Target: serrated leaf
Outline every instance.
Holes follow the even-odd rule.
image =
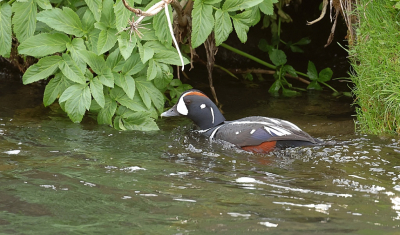
[[[207,38],[212,31],[214,24],[214,18],[212,14],[213,10],[212,6],[210,5],[205,4],[201,1],[195,1],[192,12],[192,33],[191,37],[192,47],[195,48],[201,45]]]
[[[203,0],[205,4],[213,5],[222,1],[223,0]]]
[[[52,78],[46,86],[44,93],[43,100],[44,106],[46,107],[52,104],[68,87],[72,85],[72,84],[73,83],[60,73],[57,73],[54,78]]]
[[[152,131],[159,130],[159,129],[154,119],[150,118],[148,113],[144,113],[144,115],[147,117],[142,117],[141,118],[142,114],[137,115],[139,116],[134,116],[127,118],[122,119],[124,127],[129,130],[148,131]]]
[[[322,88],[318,82],[319,81],[314,80],[316,81],[312,81],[307,87],[307,89],[322,90]]]
[[[116,18],[115,24],[116,28],[118,31],[126,27],[128,23],[128,19],[131,19],[132,12],[127,9],[124,5],[122,1],[118,1],[118,2],[114,8],[114,11]],[[127,0],[127,2],[132,8],[134,5],[134,1],[132,0]]]
[[[326,68],[320,71],[317,81],[321,82],[325,82],[330,80],[333,74],[332,70],[328,67],[329,68]]]
[[[123,88],[116,87],[111,90],[110,97],[114,99],[122,105],[134,111],[146,111],[148,110],[145,106],[142,100],[139,95],[134,96],[133,99],[130,99],[122,89]]]
[[[153,81],[154,84],[156,88],[160,89],[158,90],[163,90],[171,81],[173,78],[173,71],[171,71],[171,66],[168,65],[163,63],[157,63],[157,71],[159,74]]]
[[[103,91],[103,85],[99,80],[97,76],[90,81],[90,90],[93,97],[96,101],[98,105],[102,108],[104,108],[105,104],[105,97]]]
[[[65,105],[65,110],[70,118],[74,123],[79,123],[82,119],[86,111],[90,109],[91,101],[90,88],[86,85],[78,84],[70,87],[61,95],[60,100],[67,91],[72,87],[74,87],[72,95],[66,100]]]
[[[43,9],[52,9],[52,5],[51,5],[49,0],[35,0],[36,3]]]
[[[86,69],[86,63],[82,58],[78,51],[85,50],[86,50],[86,48],[84,44],[84,40],[81,38],[74,38],[71,43],[67,43],[66,45],[67,49],[71,54],[72,59],[73,59],[81,71],[84,72]]]
[[[110,28],[116,29],[115,28],[115,21],[114,6],[114,1],[112,0],[103,0],[103,5],[101,15],[101,19],[100,21],[104,23]]]
[[[289,74],[295,77],[299,77],[298,76],[294,68],[290,65],[284,65],[283,70],[284,72]]]
[[[108,28],[107,30],[103,30],[100,32],[97,44],[97,52],[99,55],[103,54],[109,50],[114,46],[117,41],[117,35],[116,37],[117,30],[115,29]]]
[[[12,37],[11,26],[11,19],[12,11],[11,6],[7,3],[2,3],[4,4],[0,4],[0,56],[6,57],[7,59],[10,55],[11,49],[11,41]]]
[[[123,56],[125,60],[128,60],[132,53],[132,52],[136,45],[137,40],[135,36],[133,36],[130,40],[128,33],[126,32],[122,32],[118,37],[118,42],[121,55]]]
[[[234,24],[235,31],[239,39],[242,43],[245,43],[247,40],[247,33],[249,29],[249,25],[248,27],[245,23],[244,24],[240,18],[236,18],[235,16],[234,16],[230,18],[232,18],[233,26]]]
[[[67,54],[63,54],[62,56],[63,60],[61,62],[60,60],[59,67],[60,69],[64,75],[66,77],[72,81],[77,83],[84,84],[86,83],[86,80],[83,73],[72,58]]]
[[[164,98],[161,92],[149,81],[147,81],[145,77],[140,77],[135,79],[137,90],[139,93],[144,103],[148,109],[151,107],[151,103],[152,101],[154,105],[160,113],[161,112],[163,108],[164,102]]]
[[[106,67],[105,67],[98,76],[99,79],[102,84],[111,88],[115,87],[114,86],[114,77],[110,68]]]
[[[89,32],[94,29],[94,25],[96,21],[93,14],[90,10],[91,9],[87,9],[84,14],[82,18],[82,28],[83,28],[85,32]]]
[[[252,7],[257,5],[263,1],[264,0],[226,0],[223,5],[222,8],[223,11],[227,11],[230,12],[240,10],[244,10]]]
[[[156,35],[158,39],[162,44],[171,45],[172,41],[172,39],[169,28],[166,13],[165,15],[165,10],[163,10],[153,17],[153,27],[155,31],[155,35]],[[170,22],[173,22],[172,16],[173,16],[172,12],[172,8],[168,5],[168,9],[170,18]]]
[[[81,57],[90,67],[95,73],[100,74],[102,73],[102,71],[106,66],[106,64],[104,58],[101,56],[97,55],[93,52],[85,50],[82,50],[78,51],[78,53]]]
[[[215,38],[216,46],[218,46],[227,39],[229,35],[233,30],[233,29],[230,17],[229,18],[229,13],[225,12],[220,9],[218,9],[215,13],[215,30],[214,28],[215,34]]]
[[[122,68],[122,71],[121,71],[123,74],[132,75],[136,74],[142,70],[145,66],[142,62],[138,53],[137,53],[133,55],[127,60]]]
[[[132,100],[135,94],[135,82],[133,78],[129,75],[125,75],[116,73],[114,73],[115,84],[122,88],[126,94]]]
[[[58,68],[58,64],[63,59],[59,56],[49,56],[41,59],[35,64],[29,67],[27,70],[24,74],[22,78],[24,84],[28,84],[39,80],[44,79],[55,73]]]
[[[98,124],[107,124],[112,125],[112,118],[114,115],[116,111],[117,107],[117,103],[109,97],[107,96],[105,96],[105,104],[98,114],[97,118]]]
[[[57,52],[62,52],[66,50],[66,44],[71,42],[67,35],[59,33],[51,34],[47,33],[43,33],[31,37],[20,44],[18,48],[18,53],[38,57],[40,57],[56,53]]]
[[[317,70],[313,62],[311,61],[310,60],[308,64],[308,68],[307,75],[309,76],[310,80],[314,80],[313,81],[318,79],[318,75]]]
[[[94,29],[90,31],[88,37],[88,41],[86,41],[86,45],[89,50],[97,54],[97,47],[99,35],[101,31],[98,29],[94,28]]]
[[[27,2],[14,2],[12,5],[12,12],[14,12],[14,15],[12,19],[13,29],[15,34],[17,38],[20,43],[31,37],[34,33],[36,28],[36,21],[37,7],[36,3],[32,0],[28,0]]]
[[[177,53],[175,48],[171,47],[173,46],[167,48],[166,46],[156,41],[150,41],[145,44],[145,45],[153,49],[155,53],[154,57],[152,58],[158,62],[160,62],[175,65],[181,65],[181,62],[178,53]],[[189,60],[185,57],[183,57],[184,64],[188,64]]]
[[[140,43],[136,44],[138,45],[139,52],[142,63],[145,64],[148,60],[152,58],[154,54],[154,50],[150,47],[145,44],[143,47]]]
[[[268,91],[270,94],[274,94],[274,95],[278,94],[279,89],[280,91],[281,86],[281,82],[280,80],[276,80],[271,86]]]
[[[114,69],[121,60],[123,59],[120,53],[120,51],[117,47],[117,49],[113,51],[113,52],[109,54],[106,60],[106,64],[113,72],[114,70]],[[119,70],[115,71],[116,72]]]
[[[278,0],[264,0],[258,5],[259,7],[259,8],[264,14],[269,15],[273,15],[274,11],[274,7],[273,4],[278,2]]]
[[[155,62],[152,58],[149,62],[148,68],[147,71],[147,80],[150,81],[154,79],[156,77],[157,73],[157,62]]]
[[[269,57],[273,64],[277,66],[284,65],[287,61],[285,53],[283,51],[276,49],[272,49],[270,53],[269,52]]]
[[[37,16],[37,20],[41,21],[45,23],[50,27],[56,30],[79,37],[81,37],[84,33],[83,27],[81,22],[77,14],[71,9],[67,7],[63,7],[63,9],[55,8],[48,10],[41,11]]]
[[[103,8],[102,1],[103,0],[85,0],[86,3],[93,14],[93,15],[96,20],[96,21],[100,21],[102,9]]]

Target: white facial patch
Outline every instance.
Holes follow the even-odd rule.
[[[188,114],[188,110],[185,103],[183,99],[185,96],[186,95],[182,95],[179,100],[177,104],[177,109],[178,113],[180,113],[182,115],[186,115]]]
[[[201,104],[200,107],[202,109],[203,109],[207,106],[205,104]]]

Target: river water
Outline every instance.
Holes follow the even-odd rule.
[[[328,146],[289,149],[265,155],[252,154],[218,143],[211,143],[191,131],[193,125],[183,117],[157,120],[161,130],[153,132],[117,131],[107,126],[100,126],[88,117],[80,124],[73,124],[57,105],[45,109],[41,103],[42,87],[37,85],[22,86],[17,75],[10,81],[5,74],[1,74],[0,113],[0,234],[251,234],[400,234],[400,148],[399,139],[395,137],[379,138],[375,136],[356,134],[354,130],[353,112],[350,106],[351,100],[319,94],[310,94],[290,99],[278,99],[269,97],[265,89],[257,88],[250,89],[234,88],[217,90],[228,120],[253,115],[259,115],[282,118],[293,122],[315,137],[336,143]]]

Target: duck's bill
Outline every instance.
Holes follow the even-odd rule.
[[[181,115],[177,110],[177,105],[174,105],[172,108],[166,111],[161,114],[161,117],[168,117],[177,116],[181,116]]]

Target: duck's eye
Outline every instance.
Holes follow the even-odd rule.
[[[190,104],[192,101],[188,99],[189,100],[184,100],[185,104]]]

